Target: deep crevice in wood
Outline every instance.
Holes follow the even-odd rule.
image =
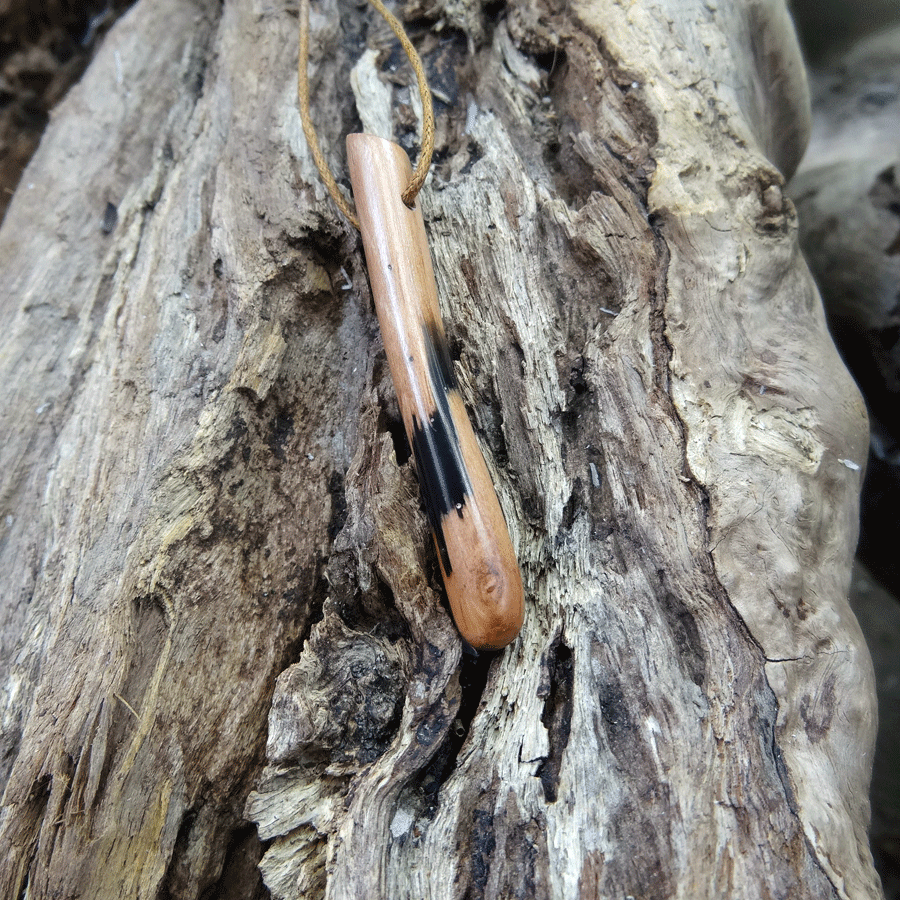
[[[491,664],[498,657],[496,653],[471,651],[463,654],[459,675],[460,702],[456,715],[452,721],[443,741],[423,768],[416,773],[409,782],[406,789],[411,796],[420,798],[421,814],[427,819],[434,819],[441,801],[440,791],[455,771],[458,757],[468,735],[471,724],[477,712],[489,677]]]
[[[327,561],[325,557],[319,557],[316,562],[315,570],[316,574],[312,587],[307,593],[296,587],[290,587],[282,595],[284,600],[291,604],[297,604],[297,615],[303,615],[303,625],[295,639],[286,645],[277,671],[273,673],[273,680],[290,665],[297,661],[310,636],[313,627],[323,619],[325,603],[329,593],[329,585],[326,575]]]
[[[487,788],[479,793],[472,804],[469,817],[461,819],[460,825],[465,827],[465,833],[460,836],[462,844],[466,849],[463,858],[463,872],[467,869],[468,881],[463,900],[484,900],[492,866],[496,863],[495,850],[497,845],[498,817],[494,814],[499,786],[495,779]]]
[[[564,635],[559,633],[549,648],[542,663],[543,668],[542,679],[539,695],[545,698],[540,720],[548,732],[549,751],[547,757],[538,764],[535,774],[540,780],[547,803],[555,803],[558,795],[558,782],[564,754],[569,741],[571,726],[574,682],[573,651],[565,642]]]
[[[388,409],[383,407],[379,417],[378,430],[390,434],[398,467],[403,466],[409,461],[412,453],[403,423],[396,409]]]
[[[347,502],[344,487],[344,474],[336,470],[329,476],[328,491],[331,498],[331,517],[328,527],[328,534],[332,541],[343,528],[347,518]]]

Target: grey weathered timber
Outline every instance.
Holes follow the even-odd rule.
[[[829,341],[818,296],[797,248],[795,215],[781,188],[803,152],[809,117],[806,80],[783,3],[674,0],[406,4],[438,101],[437,161],[421,196],[456,368],[523,566],[527,612],[521,637],[496,657],[465,656],[446,609],[412,470],[397,436],[399,420],[369,297],[359,238],[325,196],[303,139],[294,102],[296,9],[266,0],[142,0],[115,27],[83,79],[59,107],[0,230],[0,479],[1,669],[4,791],[0,813],[0,896],[122,898],[263,897],[255,864],[275,898],[880,897],[865,837],[875,717],[871,662],[846,599],[867,430],[864,405]],[[311,71],[316,121],[334,168],[344,170],[343,135],[361,121],[415,147],[415,99],[389,33],[366,9],[325,0],[314,8]],[[107,203],[117,206],[115,228],[103,233]]]

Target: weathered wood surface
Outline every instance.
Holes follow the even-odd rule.
[[[523,566],[528,606],[522,636],[495,659],[465,660],[445,608],[410,465],[394,460],[398,417],[377,334],[358,239],[327,200],[304,144],[294,103],[295,13],[271,2],[141,1],[114,29],[82,81],[59,108],[0,232],[1,508],[3,759],[6,784],[0,815],[0,895],[114,897],[254,896],[257,858],[277,897],[879,897],[865,836],[874,716],[871,663],[846,600],[866,430],[864,408],[827,335],[818,297],[798,253],[793,210],[780,189],[801,155],[809,116],[804,75],[782,3],[722,4],[660,0],[407,6],[439,97],[438,161],[421,197],[458,370]],[[323,1],[314,17],[313,87],[320,130],[337,168],[357,112],[347,73],[365,46],[393,46],[368,12]],[[352,78],[370,120],[410,131],[413,101],[403,84],[387,91],[368,53]],[[101,228],[107,201],[118,207],[111,235]]]

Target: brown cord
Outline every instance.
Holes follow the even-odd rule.
[[[300,0],[298,70],[298,100],[303,131],[317,168],[324,183],[336,204],[352,224],[359,230],[359,222],[350,205],[338,187],[335,179],[319,147],[316,133],[310,114],[310,105],[308,71],[309,25],[309,0]],[[384,5],[382,0],[369,0],[390,26],[400,42],[415,72],[423,108],[422,139],[421,152],[409,184],[402,195],[403,202],[411,208],[424,182],[430,166],[434,144],[434,118],[430,91],[422,62],[400,23]]]

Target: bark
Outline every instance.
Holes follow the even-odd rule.
[[[445,607],[369,299],[359,239],[327,200],[303,140],[294,100],[295,13],[263,2],[141,1],[114,28],[86,75],[58,109],[0,231],[2,410],[3,756],[6,784],[0,814],[0,895],[112,897],[262,896],[256,861],[274,897],[880,897],[865,834],[875,717],[871,662],[846,599],[867,427],[863,405],[826,332],[820,301],[797,249],[795,213],[780,188],[801,155],[809,118],[806,86],[788,15],[776,0],[730,5],[661,0],[407,6],[439,103],[436,166],[421,198],[459,376],[523,565],[528,610],[521,638],[499,655],[465,656]],[[397,138],[415,143],[414,100],[397,50],[371,13],[323,1],[313,19],[313,109],[335,169],[344,170],[341,136],[362,122],[393,121]]]

